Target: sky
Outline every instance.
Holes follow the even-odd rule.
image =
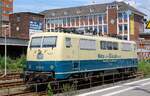
[[[63,8],[77,6],[87,5],[92,4],[93,1],[96,3],[103,3],[117,1],[127,1],[133,6],[142,12],[146,13],[148,16],[146,17],[150,18],[150,0],[18,0],[14,0],[14,12],[36,12],[36,13],[46,10],[50,9]]]

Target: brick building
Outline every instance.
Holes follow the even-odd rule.
[[[0,29],[1,33],[0,31],[0,37],[3,37],[5,35],[4,32],[7,31],[7,36],[10,36],[10,32],[9,27],[10,29],[9,22],[9,13],[10,15],[13,11],[13,0],[0,0]]]
[[[139,57],[141,59],[149,59],[150,61],[150,33],[141,33],[140,36],[139,40],[140,39],[137,43],[138,43],[138,49],[139,47],[138,51]]]
[[[139,32],[140,33],[144,32],[144,23],[143,21],[145,14],[139,11],[133,7],[123,2],[114,2],[110,3],[102,4],[98,4],[83,6],[67,8],[55,9],[47,10],[40,13],[44,15],[45,15],[45,19],[46,31],[52,32],[58,30],[54,30],[59,27],[74,28],[81,28],[85,30],[90,30],[97,31],[95,32],[99,35],[107,35],[116,36],[123,39],[132,40],[138,40],[139,36]]]
[[[13,0],[0,0],[0,56],[2,55],[3,57],[5,53],[4,49],[5,51],[5,45],[4,47],[5,43],[7,45],[6,49],[7,47],[7,56],[12,57],[16,57],[22,55],[20,54],[25,54],[26,52],[27,45],[27,41],[15,38],[11,38],[11,33],[10,26],[9,17],[11,13],[12,15],[13,11]],[[5,39],[4,37],[6,36],[7,38],[5,42]]]
[[[10,23],[11,29],[10,27],[11,31],[11,37],[13,38],[28,39],[29,39],[29,36],[34,33],[37,32],[42,32],[43,30],[44,24],[43,26],[44,22],[44,17],[43,15],[29,12],[22,12],[18,13],[15,13],[10,15]]]
[[[43,30],[43,28],[44,16],[39,14],[27,12],[23,12],[19,13],[15,13],[7,15],[6,14],[4,15],[9,16],[9,18],[7,22],[9,23],[7,24],[9,25],[5,24],[6,28],[4,27],[3,30],[4,28],[6,29],[1,31],[0,40],[0,55],[4,56],[5,43],[6,41],[7,49],[7,55],[10,57],[14,57],[12,58],[19,56],[23,55],[21,54],[26,54],[27,47],[30,34],[32,34],[36,32],[42,32]],[[5,32],[7,33],[6,35],[7,39],[5,42]],[[3,25],[4,26],[4,22]]]

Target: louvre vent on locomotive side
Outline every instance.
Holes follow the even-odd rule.
[[[118,72],[121,72],[125,70],[129,70],[135,72],[136,72],[137,68],[137,62],[136,43],[132,41],[130,41],[120,40],[115,38],[109,37],[89,36],[65,33],[44,32],[46,33],[41,33],[35,34],[31,36],[27,52],[27,64],[25,70],[25,80],[28,81],[37,81],[42,82],[55,79],[58,80],[67,79],[71,77],[71,78],[87,76],[91,75],[95,75],[103,73],[106,71],[110,71],[115,70]]]

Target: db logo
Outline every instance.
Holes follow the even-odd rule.
[[[44,57],[44,56],[41,51],[42,50],[38,50],[37,57],[37,59],[43,59]]]

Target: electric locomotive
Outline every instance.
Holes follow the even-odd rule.
[[[99,74],[102,72],[110,70],[118,70],[116,71],[121,72],[125,69],[131,70],[132,71],[136,71],[137,67],[137,58],[136,43],[133,41],[120,40],[120,39],[110,37],[90,36],[80,35],[68,33],[42,32],[44,33],[40,33],[32,35],[29,42],[27,53],[27,62],[25,70],[25,80],[26,82],[30,81],[34,81],[43,82],[51,80],[62,80],[67,79],[71,77],[81,77],[89,75]]]

